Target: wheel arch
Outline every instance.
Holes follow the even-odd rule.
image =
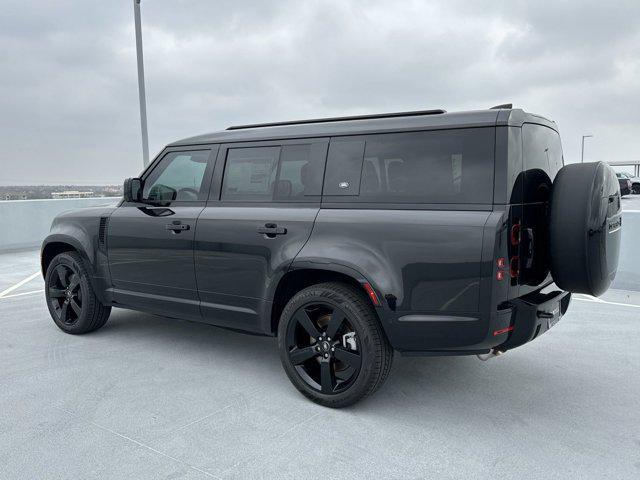
[[[327,282],[339,282],[348,284],[360,290],[363,294],[376,308],[380,308],[383,300],[375,286],[356,270],[346,266],[332,263],[328,264],[318,264],[310,262],[301,262],[291,266],[287,272],[281,277],[271,296],[270,330],[273,335],[277,332],[280,316],[286,305],[293,296],[303,289],[316,284]],[[370,296],[366,286],[372,288],[381,304],[377,307]]]
[[[57,235],[49,235],[44,241],[41,250],[41,269],[43,277],[46,275],[47,268],[55,256],[66,251],[74,251],[80,255],[92,265],[90,258],[80,242],[75,238],[65,235],[55,234]]]

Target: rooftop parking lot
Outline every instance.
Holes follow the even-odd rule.
[[[587,478],[638,479],[640,473],[640,253],[623,255],[615,286],[600,299],[576,295],[567,315],[549,332],[533,342],[487,363],[472,357],[418,358],[396,357],[391,376],[383,388],[369,399],[346,410],[329,410],[305,400],[290,383],[281,368],[275,339],[244,335],[205,325],[115,309],[103,330],[84,336],[67,336],[53,324],[44,302],[36,250],[0,254],[0,478],[30,478],[83,479],[102,478],[171,479],[238,478]],[[640,238],[640,196],[623,198],[625,246]]]

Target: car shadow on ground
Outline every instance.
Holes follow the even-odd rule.
[[[443,415],[449,417],[472,416],[483,410],[490,421],[501,422],[510,419],[517,423],[527,423],[526,417],[538,414],[545,416],[546,412],[563,410],[559,404],[567,405],[579,401],[586,392],[599,389],[598,380],[577,370],[563,368],[561,363],[564,353],[555,346],[545,345],[545,356],[541,358],[540,352],[528,345],[489,362],[481,362],[474,356],[454,357],[403,357],[396,353],[390,377],[384,386],[371,397],[345,410],[391,417],[421,415],[428,410],[430,415]],[[195,322],[174,319],[118,309],[114,309],[112,317],[105,327],[92,335],[99,335],[101,342],[133,343],[138,349],[171,350],[177,354],[188,352],[189,360],[200,366],[209,362],[212,368],[237,368],[239,376],[250,370],[254,378],[264,379],[264,383],[257,386],[263,396],[273,395],[279,399],[286,396],[301,397],[290,384],[281,366],[275,338],[244,334]],[[402,406],[402,414],[396,409],[389,411],[391,407]]]

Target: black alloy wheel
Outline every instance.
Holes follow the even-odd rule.
[[[54,274],[49,276],[47,288],[49,302],[59,321],[64,324],[69,325],[74,325],[82,315],[83,295],[79,272],[78,274],[71,265],[58,264],[55,268]]]
[[[278,346],[283,367],[292,384],[306,397],[323,406],[339,408],[354,404],[377,390],[386,380],[392,364],[393,350],[386,337],[376,311],[363,289],[340,282],[327,282],[309,286],[298,292],[288,301],[281,315],[278,327]]]
[[[102,303],[94,291],[87,265],[82,257],[76,252],[66,251],[55,256],[47,266],[45,277],[45,297],[50,314],[56,325],[65,332],[71,334],[82,334],[94,331],[104,326],[110,315],[111,307]]]
[[[347,390],[354,382],[361,370],[362,356],[358,349],[354,328],[345,312],[339,308],[328,303],[314,302],[301,307],[294,313],[293,318],[288,327],[286,342],[290,361],[304,382],[310,387],[326,395],[335,395]]]

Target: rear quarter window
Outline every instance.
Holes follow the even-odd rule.
[[[371,203],[481,204],[491,204],[493,199],[494,157],[495,128],[472,128],[463,129],[372,135],[352,140],[332,141],[328,159],[324,194],[356,196],[352,200]]]

